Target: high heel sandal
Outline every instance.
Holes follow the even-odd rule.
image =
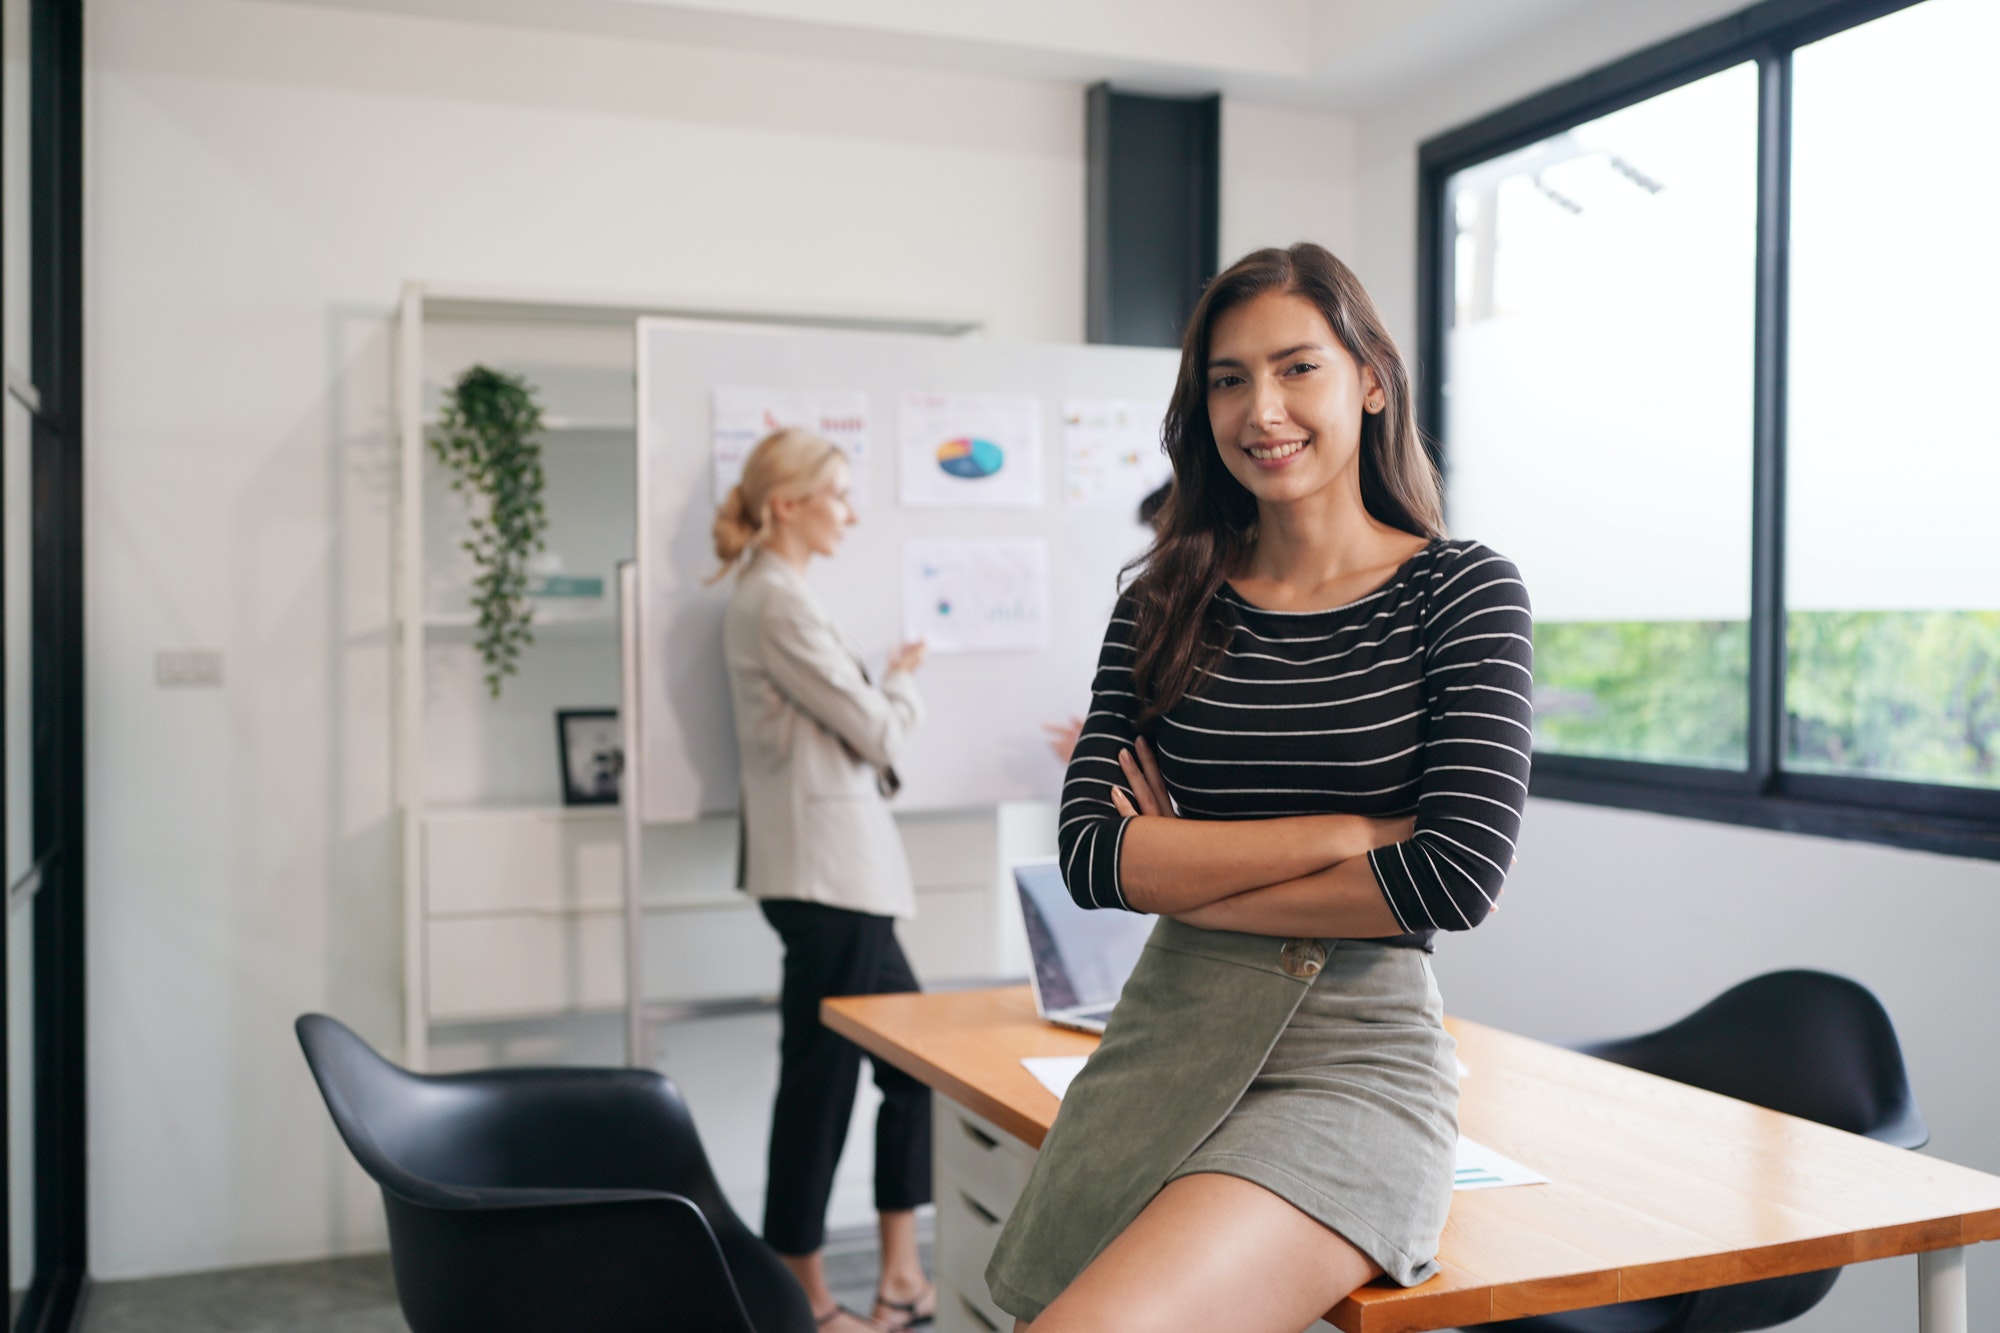
[[[919,1313],[918,1307],[925,1293],[920,1292],[918,1298],[906,1302],[890,1300],[879,1289],[875,1297],[876,1308],[885,1308],[906,1317],[899,1323],[880,1325],[892,1333],[900,1333],[904,1330],[926,1327],[933,1323],[935,1316],[935,1288],[933,1285],[928,1292],[933,1302],[933,1310]]]

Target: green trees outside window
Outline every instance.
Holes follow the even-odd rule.
[[[1788,615],[1785,766],[1798,771],[2000,789],[2000,611],[1815,611]],[[1604,758],[1741,768],[1747,727],[1746,622],[1663,622],[1541,623],[1536,628],[1536,746],[1544,751]]]

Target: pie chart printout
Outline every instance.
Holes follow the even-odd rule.
[[[938,467],[951,476],[974,480],[986,478],[999,472],[1005,464],[1005,452],[999,445],[987,440],[971,438],[958,438],[947,441],[937,449]]]
[[[1035,395],[938,392],[901,394],[896,429],[900,482],[898,499],[905,508],[1041,507],[1044,502],[1041,453],[1043,401]]]

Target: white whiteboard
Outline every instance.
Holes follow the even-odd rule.
[[[808,579],[876,678],[903,628],[903,544],[906,540],[1034,537],[1047,541],[1051,578],[1051,646],[1042,651],[932,655],[917,676],[928,717],[898,767],[903,782],[898,810],[959,809],[1018,799],[1054,799],[1062,777],[1040,725],[1083,713],[1120,566],[1145,548],[1147,535],[1130,510],[1073,507],[1062,498],[1061,411],[1070,400],[1129,399],[1166,407],[1179,355],[1163,348],[1005,344],[969,339],[777,329],[642,318],[637,329],[639,626],[641,641],[641,798],[646,822],[676,822],[734,810],[739,802],[736,748],[722,649],[722,619],[731,583],[702,586],[717,565],[712,550],[711,404],[715,387],[864,392],[869,406],[867,503],[837,557],[814,561]],[[1037,508],[902,508],[898,503],[897,412],[904,393],[1026,394],[1040,399],[1043,503]]]

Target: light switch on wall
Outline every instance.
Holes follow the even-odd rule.
[[[221,650],[199,649],[167,650],[156,650],[156,684],[162,687],[205,687],[220,686],[223,681],[223,656]]]

